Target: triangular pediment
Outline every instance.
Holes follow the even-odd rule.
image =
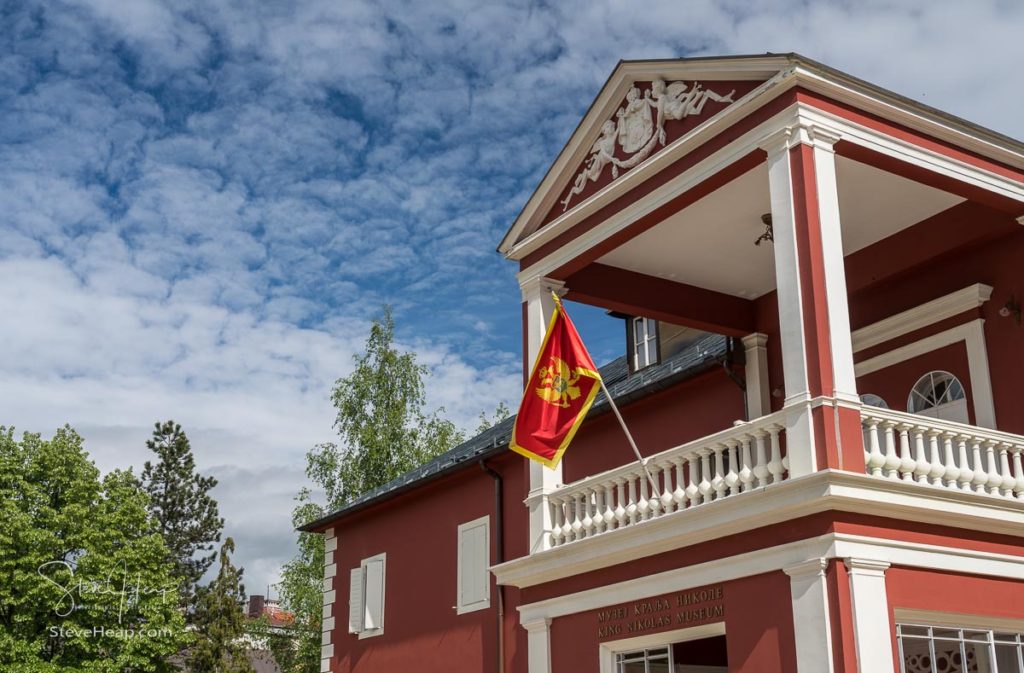
[[[499,249],[507,253],[519,242],[549,223],[574,210],[610,185],[653,159],[666,149],[730,107],[735,105],[793,63],[792,56],[760,56],[707,59],[680,59],[657,61],[624,61],[619,64],[506,236]]]

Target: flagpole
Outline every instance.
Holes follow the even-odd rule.
[[[633,437],[625,423],[623,418],[619,410],[607,388],[602,378],[598,378],[601,388],[630,445],[652,486],[653,491],[652,496],[660,498],[660,487],[647,466],[647,460],[641,455]]]

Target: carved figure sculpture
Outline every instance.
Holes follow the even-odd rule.
[[[615,112],[615,121],[607,120],[602,127],[601,135],[592,146],[581,170],[577,175],[569,192],[560,202],[565,212],[574,195],[581,193],[587,184],[598,180],[606,165],[611,165],[612,178],[617,179],[620,169],[629,169],[644,161],[652,152],[656,144],[666,145],[664,125],[667,120],[679,120],[688,116],[701,114],[708,100],[723,103],[732,103],[735,90],[724,95],[705,89],[696,81],[690,88],[682,80],[668,84],[661,78],[653,80],[650,90],[641,97],[639,87],[633,86],[627,91],[625,104]],[[616,143],[628,158],[615,157]],[[652,109],[657,113],[652,120]]]

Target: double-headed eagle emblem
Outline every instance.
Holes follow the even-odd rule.
[[[538,373],[540,386],[535,389],[536,394],[546,402],[550,403],[562,408],[568,408],[571,401],[578,399],[581,394],[580,388],[577,384],[581,376],[578,370],[573,371],[565,361],[552,355],[548,365],[540,368]]]

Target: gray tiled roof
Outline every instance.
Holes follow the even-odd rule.
[[[620,405],[655,392],[713,366],[726,352],[728,338],[719,335],[706,334],[662,362],[630,375],[626,357],[622,356],[600,368],[600,373],[610,393]],[[459,468],[463,465],[492,455],[507,448],[510,441],[515,416],[511,416],[481,433],[388,483],[365,493],[323,518],[306,524],[300,530],[312,530],[345,513],[361,508],[386,497]],[[588,417],[608,412],[608,406],[604,393],[599,391]]]

